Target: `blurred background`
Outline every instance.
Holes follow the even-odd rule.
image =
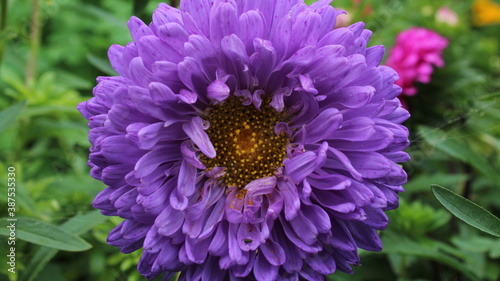
[[[113,280],[144,280],[135,270],[141,251],[126,255],[106,243],[107,233],[120,222],[120,218],[103,216],[90,205],[94,197],[104,186],[89,176],[87,128],[86,121],[75,108],[78,103],[89,98],[97,76],[116,75],[106,59],[107,49],[112,44],[124,45],[131,40],[125,22],[134,14],[148,23],[159,1],[135,0],[0,0],[2,9],[0,23],[0,181],[3,188],[8,181],[8,171],[15,170],[16,194],[16,216],[30,218],[17,225],[16,256],[16,274],[8,273],[8,232],[3,218],[0,233],[0,280],[39,280],[43,281],[84,280],[106,281]],[[381,253],[361,252],[362,265],[355,268],[354,276],[336,272],[328,280],[500,280],[500,239],[478,231],[452,216],[436,199],[430,189],[430,184],[439,184],[477,203],[498,216],[500,209],[500,0],[444,0],[440,1],[422,0],[336,0],[331,4],[348,12],[338,20],[339,27],[363,20],[374,33],[369,45],[385,44],[387,52],[394,46],[399,33],[412,27],[424,27],[448,39],[448,46],[443,50],[444,67],[434,67],[430,83],[416,83],[417,95],[402,97],[412,116],[405,124],[410,130],[411,145],[407,150],[413,159],[404,165],[409,177],[398,209],[388,212],[391,222],[387,230],[381,233],[384,249]],[[9,217],[7,188],[0,190],[0,217]]]

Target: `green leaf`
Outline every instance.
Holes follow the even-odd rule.
[[[108,217],[102,215],[99,210],[95,210],[83,215],[79,214],[70,219],[61,225],[60,228],[65,231],[72,233],[76,235],[81,235],[87,232],[96,226],[106,221]],[[44,247],[40,247],[24,270],[21,274],[19,281],[28,281],[35,280],[38,274],[53,257],[57,254],[58,250],[53,248]]]
[[[386,231],[382,237],[382,241],[384,246],[383,253],[390,254],[397,254],[424,258],[436,261],[449,266],[454,269],[463,273],[471,280],[480,280],[480,278],[473,272],[464,266],[464,261],[444,253],[440,251],[440,245],[429,239],[420,241],[416,241],[408,238],[403,235],[389,231]]]
[[[11,106],[0,113],[0,133],[1,133],[11,125],[12,125],[24,107],[26,103],[27,102],[23,101]]]
[[[465,174],[456,174],[438,173],[440,172],[433,174],[427,174],[429,173],[419,175],[412,178],[404,185],[405,189],[405,193],[422,192],[428,192],[428,187],[432,184],[438,182],[442,185],[447,186],[459,186],[467,180],[468,176]]]
[[[443,206],[447,209],[454,215],[468,224],[484,232],[494,236],[500,237],[500,219],[489,212],[482,207],[471,201],[443,187],[436,185],[431,185],[431,188],[435,196]]]
[[[489,255],[492,259],[496,259],[500,257],[500,240],[497,240],[493,245],[490,251],[490,255]]]
[[[108,61],[98,57],[89,53],[85,56],[91,65],[92,63],[92,65],[106,74],[111,76],[115,76],[117,75],[116,71],[112,68]]]
[[[423,126],[418,129],[419,134],[424,140],[437,149],[454,158],[469,164],[485,176],[495,181],[499,178],[496,172],[482,155],[479,154],[472,150],[466,143],[460,142],[455,139],[449,137],[446,132],[438,129],[433,129]]]
[[[72,89],[83,89],[85,90],[90,89],[93,87],[94,83],[88,80],[78,76],[74,74],[63,71],[59,71],[55,73],[58,81],[64,81],[64,85]]]
[[[16,222],[6,220],[10,218],[2,218],[0,230],[0,235],[10,236],[9,226],[14,223],[15,224],[16,238],[32,243],[65,251],[83,251],[91,248],[91,245],[82,239],[71,233],[66,231],[55,225],[32,218],[18,218]]]

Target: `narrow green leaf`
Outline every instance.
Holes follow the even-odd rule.
[[[88,53],[86,57],[90,64],[92,65],[106,74],[111,76],[115,76],[117,75],[116,71],[112,68],[108,61],[98,57],[92,54]]]
[[[419,135],[428,143],[437,149],[454,158],[469,164],[485,176],[494,181],[498,180],[498,175],[484,157],[474,151],[466,144],[449,137],[446,132],[438,129],[433,129],[423,126],[418,129]]]
[[[413,256],[433,260],[446,265],[466,275],[471,280],[479,281],[480,279],[477,275],[468,268],[464,266],[465,261],[444,253],[440,251],[440,245],[435,243],[433,240],[428,240],[416,241],[402,235],[389,231],[385,231],[382,237],[382,241],[384,246],[383,252],[387,254],[398,254],[408,256]]]
[[[87,232],[96,226],[101,224],[108,220],[109,217],[102,215],[99,210],[94,210],[84,214],[77,215],[67,221],[59,227],[64,230],[72,233],[76,235],[81,235]]]
[[[489,253],[490,258],[495,259],[499,258],[500,256],[500,240],[497,240],[493,245],[490,251],[490,255]]]
[[[79,114],[77,110],[75,110],[75,106],[63,105],[42,105],[34,107],[28,108],[23,112],[23,116],[31,118],[37,116],[45,115],[58,114],[58,113],[65,114],[73,114],[76,116],[80,115]]]
[[[37,212],[37,206],[35,201],[29,191],[27,186],[26,186],[25,182],[19,180],[16,186],[16,200],[19,205],[20,209],[24,210],[25,214],[29,215]],[[18,169],[20,171],[23,166],[22,167],[20,163]]]
[[[484,232],[494,236],[500,237],[500,219],[489,212],[482,207],[471,201],[445,188],[438,185],[431,185],[431,188],[435,196],[443,206],[447,209],[454,215],[468,224]]]
[[[76,235],[81,235],[87,232],[96,226],[106,221],[108,217],[102,215],[99,210],[95,210],[82,215],[80,214],[73,217],[61,225],[60,228]],[[44,247],[40,247],[21,274],[19,281],[34,281],[38,274],[53,257],[57,254],[58,250],[53,248]]]
[[[66,86],[72,89],[81,89],[85,90],[90,89],[93,87],[94,83],[75,74],[63,71],[59,71],[55,73],[58,81],[64,81],[65,86]]]
[[[465,174],[455,174],[441,173],[437,172],[439,173],[431,174],[427,173],[416,176],[412,178],[405,185],[405,193],[424,192],[428,192],[428,189],[431,184],[438,182],[442,185],[447,186],[459,186],[467,180],[468,176]]]
[[[31,218],[17,218],[17,221],[6,221],[10,218],[2,218],[0,225],[0,235],[10,236],[10,226],[15,226],[16,238],[32,243],[56,249],[70,251],[82,251],[91,248],[91,245],[82,239],[75,235],[62,229],[58,226]]]
[[[12,125],[24,107],[26,103],[27,102],[23,101],[9,107],[0,113],[0,133],[2,133],[8,126]]]
[[[79,5],[78,8],[78,12],[94,17],[96,17],[97,20],[111,24],[114,26],[114,30],[118,29],[121,33],[121,30],[127,30],[125,23],[127,23],[125,21],[119,18],[113,13],[93,5]]]

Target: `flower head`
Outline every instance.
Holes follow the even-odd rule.
[[[382,245],[376,231],[386,228],[388,220],[383,211],[398,207],[398,196],[407,175],[396,163],[407,161],[408,130],[401,124],[409,116],[397,98],[401,90],[394,82],[399,76],[391,68],[379,65],[384,53],[383,46],[366,47],[371,34],[361,23],[333,30],[338,12],[324,0],[308,6],[298,0],[257,1],[253,0],[183,0],[179,10],[160,3],[149,26],[134,17],[128,23],[133,41],[125,46],[112,46],[109,51],[110,60],[119,77],[99,77],[93,98],[77,107],[89,121],[91,149],[90,157],[91,175],[109,186],[95,198],[93,205],[106,215],[123,217],[124,221],[109,234],[108,242],[127,253],[144,248],[138,271],[149,279],[164,273],[165,281],[177,271],[183,271],[179,280],[298,280],[300,276],[308,280],[319,280],[337,270],[351,272],[350,264],[359,264],[357,248],[379,251]]]
[[[500,24],[500,5],[494,1],[490,0],[475,0],[472,7],[473,15],[473,23],[478,26],[483,26],[487,25]]]
[[[447,24],[451,26],[457,26],[459,22],[459,19],[457,15],[453,10],[446,6],[441,6],[438,10],[436,14],[436,19],[438,22],[442,22]]]
[[[353,20],[351,15],[347,12],[343,13],[339,13],[336,18],[336,23],[335,28],[347,27],[347,26],[351,25]],[[339,9],[338,6],[337,9]]]
[[[400,79],[395,82],[402,87],[402,94],[410,96],[415,95],[417,92],[413,82],[429,83],[434,66],[441,67],[445,65],[442,59],[442,52],[448,44],[448,40],[431,30],[423,28],[418,28],[414,27],[404,31],[398,35],[396,44],[391,50],[386,64],[396,70]]]

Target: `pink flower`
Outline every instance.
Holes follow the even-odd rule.
[[[436,19],[437,21],[445,23],[451,26],[457,26],[459,21],[459,19],[456,13],[452,10],[446,6],[442,6],[437,12],[436,15]]]
[[[391,50],[386,64],[396,70],[400,78],[396,83],[402,87],[402,94],[410,96],[415,95],[417,91],[414,85],[415,81],[423,83],[429,83],[431,79],[431,75],[433,71],[433,65],[441,68],[444,64],[442,57],[442,52],[448,44],[448,40],[435,32],[424,28],[414,27],[402,32],[398,35],[396,44]]]
[[[346,27],[352,24],[352,18],[350,14],[345,12],[342,13],[339,13],[336,19],[336,21],[335,28]]]

